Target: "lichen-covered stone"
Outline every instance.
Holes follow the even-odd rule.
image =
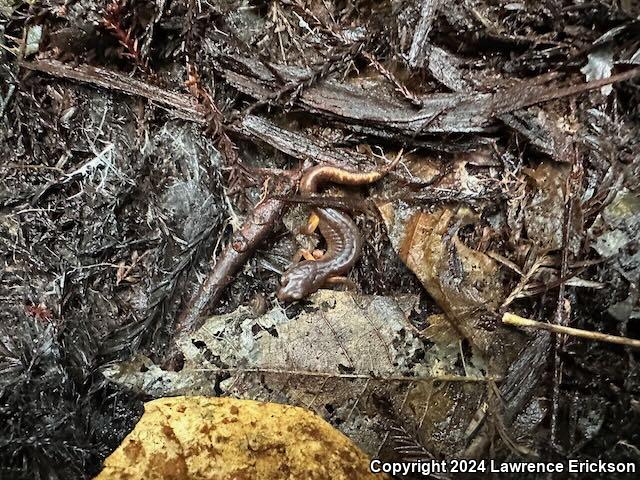
[[[164,398],[148,402],[143,417],[114,453],[105,460],[105,467],[95,480],[200,480],[322,479],[349,480],[384,478],[368,472],[369,460],[349,439],[315,414],[302,408],[285,405],[227,398],[196,397]]]

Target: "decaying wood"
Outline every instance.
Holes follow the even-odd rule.
[[[640,67],[605,79],[555,89],[541,86],[534,80],[529,91],[523,86],[497,94],[477,94],[467,93],[435,94],[421,98],[422,109],[412,112],[403,102],[390,98],[373,97],[350,85],[326,82],[301,93],[299,101],[312,112],[325,113],[347,126],[354,126],[356,131],[362,128],[369,129],[369,133],[386,136],[390,130],[410,135],[413,142],[415,135],[427,133],[460,133],[490,131],[493,117],[498,117],[523,134],[548,153],[559,155],[566,151],[565,137],[555,130],[541,126],[540,120],[524,111],[515,111],[541,102],[581,93],[613,83],[630,79],[640,74]],[[110,70],[86,65],[70,66],[54,59],[20,63],[26,68],[128,94],[143,97],[167,109],[178,118],[205,124],[205,115],[189,95],[170,92]],[[254,136],[282,152],[300,159],[316,158],[329,163],[359,166],[366,157],[353,151],[331,148],[306,135],[281,128],[263,117],[248,114],[237,124],[228,125],[230,129],[250,137]],[[223,68],[228,81],[238,89],[259,99],[273,93],[265,83],[273,85],[277,80],[267,68],[248,58],[236,58],[247,69],[253,68],[253,78]],[[299,70],[278,67],[283,77],[293,79],[302,77]]]
[[[569,243],[572,232],[572,220],[576,202],[579,197],[583,172],[581,159],[575,145],[571,157],[572,170],[566,181],[566,197],[563,215],[561,259],[560,264],[560,282],[556,304],[555,319],[555,326],[567,328],[571,313],[565,304],[565,279],[568,275],[569,251]],[[553,364],[552,401],[552,411],[550,441],[551,445],[561,451],[558,439],[560,404],[560,385],[562,381],[563,364],[561,355],[565,342],[565,337],[555,330],[554,335]]]
[[[153,103],[165,108],[171,114],[181,119],[198,123],[203,125],[207,123],[205,114],[190,95],[167,91],[148,83],[108,69],[84,65],[71,66],[56,60],[40,60],[32,62],[22,62],[21,66],[31,70],[42,72],[60,78],[68,79],[123,93],[129,95],[145,98]],[[230,131],[252,139],[256,138],[286,154],[303,161],[312,159],[321,163],[327,163],[354,168],[372,163],[368,157],[355,151],[333,147],[310,136],[280,127],[264,117],[253,115],[247,115],[238,123],[226,125]]]
[[[56,60],[49,59],[47,60],[38,60],[31,62],[24,61],[19,64],[26,69],[42,72],[60,78],[69,79],[103,88],[141,97],[146,98],[162,107],[166,108],[177,117],[186,120],[194,121],[205,124],[205,116],[190,96],[172,92],[166,90],[109,69],[82,64],[75,67]]]
[[[420,67],[424,61],[426,52],[428,48],[428,37],[439,7],[443,0],[423,0],[421,7],[420,18],[416,27],[412,41],[411,47],[409,53],[409,64],[413,67]]]
[[[490,94],[471,95],[463,94],[434,94],[421,99],[422,105],[420,109],[408,109],[404,102],[378,92],[371,94],[364,93],[362,89],[354,85],[331,81],[310,87],[301,94],[297,103],[310,112],[322,114],[334,120],[377,127],[411,136],[423,133],[464,132],[484,132],[489,127],[487,119],[490,109],[489,100]],[[278,79],[266,68],[261,63],[250,58],[235,57],[233,66],[219,65],[220,72],[230,84],[242,92],[255,98],[267,97],[275,91]],[[304,77],[304,72],[290,67],[277,66],[278,73],[289,81]]]
[[[497,119],[534,105],[600,88],[605,85],[627,80],[640,75],[640,68],[636,68],[604,79],[557,86],[541,85],[540,79],[533,79],[493,93],[465,92],[432,94],[420,97],[421,109],[409,109],[406,104],[379,91],[366,93],[356,85],[334,81],[329,81],[312,86],[300,94],[297,103],[306,110],[349,125],[364,125],[408,136],[409,140],[426,133],[475,133],[491,131]],[[235,56],[222,58],[217,68],[229,83],[242,92],[255,98],[270,98],[277,89],[279,79],[261,62],[248,57]],[[303,80],[307,74],[305,69],[276,65],[270,65],[279,75],[288,81]],[[550,132],[535,124],[521,130],[538,139],[538,143],[544,146],[548,143],[538,130],[544,129],[544,136],[554,139],[561,137],[558,133]],[[516,125],[514,117],[506,116],[507,123]],[[547,81],[550,75],[543,75],[542,80]],[[528,123],[534,122],[529,116]]]
[[[521,134],[534,146],[546,154],[551,156],[558,161],[565,161],[570,143],[568,136],[559,130],[553,122],[547,121],[540,115],[537,107],[508,113],[496,115],[506,126]],[[464,60],[438,46],[430,46],[427,55],[425,65],[432,76],[439,82],[448,88],[456,92],[470,91],[482,86],[482,80],[474,78],[472,73],[464,71],[460,66],[464,64]],[[549,75],[539,77],[542,81],[550,80]]]
[[[544,373],[547,366],[551,344],[551,335],[547,332],[538,332],[534,337],[520,353],[517,359],[509,368],[499,389],[499,393],[502,400],[501,421],[508,428],[532,399],[536,391],[544,381]],[[477,458],[486,455],[486,450],[491,440],[485,424],[477,432],[469,447],[463,452],[463,457]]]
[[[322,141],[295,131],[285,129],[278,126],[262,117],[254,115],[245,116],[239,125],[231,125],[230,128],[236,132],[251,138],[257,138],[274,148],[294,158],[301,160],[312,160],[319,163],[325,163],[353,168],[366,168],[367,165],[372,165],[369,157],[356,151],[333,147]]]

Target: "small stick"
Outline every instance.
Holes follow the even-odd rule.
[[[640,349],[640,340],[596,332],[537,321],[521,317],[517,315],[509,313],[504,313],[502,320],[503,323],[520,327],[528,327],[545,330],[556,333],[569,335],[588,339],[592,340],[618,344]]]
[[[201,326],[204,321],[203,314],[208,308],[212,308],[221,296],[224,290],[233,280],[235,275],[253,253],[259,244],[273,232],[279,220],[286,205],[283,201],[271,198],[267,198],[253,209],[240,230],[236,232],[231,241],[216,260],[214,265],[184,311],[180,314],[176,327],[177,334],[191,333]],[[284,178],[289,182],[281,188],[281,192],[285,193],[291,191],[299,173],[293,172]]]
[[[290,376],[301,376],[323,378],[336,378],[352,380],[366,379],[371,381],[392,382],[467,382],[471,383],[480,382],[500,382],[504,379],[500,376],[466,376],[450,374],[431,376],[406,376],[402,375],[378,376],[371,374],[347,374],[317,371],[297,370],[284,370],[269,368],[253,367],[255,368],[189,368],[188,371],[193,372],[205,372],[239,374],[270,374]]]
[[[146,98],[162,106],[179,118],[199,123],[206,124],[207,120],[204,113],[190,95],[172,92],[139,80],[130,77],[124,74],[104,68],[81,64],[73,66],[50,58],[31,62],[21,61],[20,66],[30,70],[42,72],[58,78],[74,80],[81,83],[91,84],[98,87],[121,92],[130,95]]]

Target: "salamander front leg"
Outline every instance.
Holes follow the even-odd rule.
[[[301,232],[306,235],[310,235],[314,233],[318,227],[320,220],[319,216],[313,211],[309,216],[307,223],[304,227],[301,227]]]

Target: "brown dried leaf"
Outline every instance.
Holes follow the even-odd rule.
[[[445,206],[432,212],[426,212],[401,206],[397,210],[391,203],[378,206],[385,221],[393,243],[403,261],[416,274],[428,292],[449,318],[470,338],[475,336],[474,321],[478,313],[497,308],[503,296],[503,288],[498,264],[488,256],[465,245],[457,236],[457,225],[471,221],[472,217],[466,209],[454,210]]]

